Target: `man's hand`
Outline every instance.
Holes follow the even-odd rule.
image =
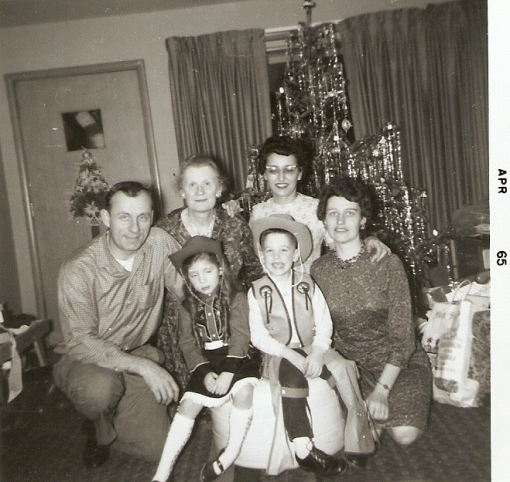
[[[307,378],[317,378],[321,373],[323,368],[324,362],[324,354],[323,350],[318,347],[314,346],[311,351],[309,355],[305,358],[305,371],[304,373]]]
[[[154,395],[157,402],[164,405],[168,405],[173,401],[178,401],[179,391],[178,386],[171,375],[162,367],[150,360],[146,359],[142,359],[144,365],[140,373],[146,383]]]
[[[387,255],[391,253],[391,249],[383,243],[377,237],[370,236],[365,239],[365,243],[368,251],[375,251],[370,258],[372,262],[378,262]]]

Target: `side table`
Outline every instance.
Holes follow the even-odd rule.
[[[15,335],[17,351],[21,354],[32,345],[34,349],[40,366],[45,366],[48,364],[43,342],[43,338],[50,330],[51,326],[51,322],[48,318],[43,320],[35,320],[31,322],[28,329],[17,335]],[[0,365],[11,359],[11,342],[0,344]]]
[[[26,330],[14,335],[16,343],[16,349],[20,356],[29,348],[33,347],[36,353],[40,368],[48,364],[43,341],[43,337],[51,330],[51,322],[49,319],[33,320]],[[1,368],[3,364],[12,359],[12,338],[10,340],[0,344],[0,406],[8,400],[8,389],[5,383],[3,372]],[[0,330],[1,333],[5,330]],[[21,380],[20,387],[21,389]]]

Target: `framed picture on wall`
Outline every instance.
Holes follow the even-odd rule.
[[[84,217],[75,218],[70,211],[70,199],[79,177],[83,175],[83,160],[87,155],[96,164],[108,186],[124,180],[134,180],[153,187],[156,215],[161,213],[161,196],[144,64],[143,60],[118,62],[11,74],[6,75],[7,86],[26,213],[39,316],[53,319],[58,328],[58,317],[56,283],[59,267],[66,257],[92,237],[89,220]]]
[[[72,151],[87,149],[101,149],[106,147],[105,136],[103,128],[100,109],[95,109],[91,110],[85,110],[74,112],[66,112],[62,113],[62,117],[67,150]]]

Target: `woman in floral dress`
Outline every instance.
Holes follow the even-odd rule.
[[[247,290],[250,282],[262,276],[263,272],[258,257],[254,251],[251,231],[245,220],[239,215],[231,216],[217,204],[225,189],[226,181],[216,163],[208,156],[192,156],[182,166],[178,181],[180,194],[187,206],[176,209],[158,220],[156,226],[165,230],[182,246],[193,236],[203,236],[222,241],[225,255],[232,273]],[[165,355],[165,366],[183,388],[189,380],[189,372],[179,348],[178,333],[178,316],[180,302],[171,293],[166,292],[163,321],[158,333],[158,346]]]

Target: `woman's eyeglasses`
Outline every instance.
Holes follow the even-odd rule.
[[[277,175],[281,173],[285,175],[291,175],[295,174],[298,170],[300,166],[294,165],[289,165],[281,168],[274,166],[266,166],[266,171],[268,175],[276,176]]]

